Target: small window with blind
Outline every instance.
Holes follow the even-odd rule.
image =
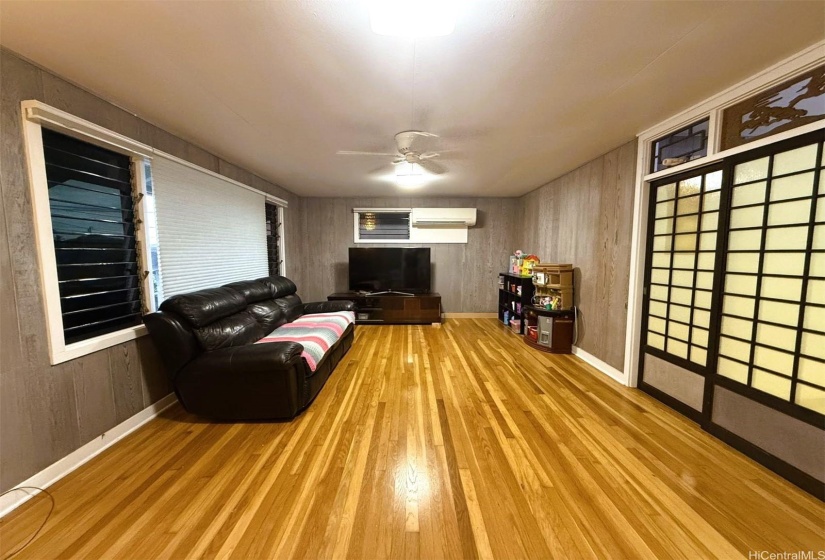
[[[354,212],[355,222],[355,243],[383,243],[410,242],[410,210],[389,211],[385,210],[376,210],[374,211],[358,211]]]
[[[266,235],[267,254],[269,271],[269,275],[283,275],[282,265],[283,261],[281,254],[282,227],[281,210],[278,205],[267,202],[265,203]]]
[[[43,128],[42,135],[51,222],[58,281],[63,335],[67,345],[141,324],[142,306],[140,277],[136,241],[132,167],[130,157]]]

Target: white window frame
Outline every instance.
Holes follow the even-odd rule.
[[[40,287],[43,295],[50,363],[55,365],[144,336],[149,332],[144,325],[130,327],[67,345],[64,336],[51,217],[42,135],[43,127],[130,157],[133,168],[134,189],[140,200],[135,202],[136,239],[139,249],[139,265],[142,272],[151,272],[141,278],[142,306],[144,310],[153,310],[151,267],[146,227],[139,227],[145,217],[146,181],[144,163],[152,160],[154,155],[162,156],[262,195],[270,202],[279,206],[281,230],[282,271],[285,270],[286,256],[284,244],[284,208],[288,207],[287,201],[181,159],[38,101],[28,100],[21,102],[23,138],[33,211],[36,248],[40,273]]]
[[[410,223],[410,235],[408,239],[379,239],[373,238],[364,240],[360,238],[360,231],[359,226],[360,214],[365,213],[394,213],[405,214],[411,219],[412,208],[353,208],[354,243],[359,244],[409,244],[417,242],[413,238],[413,229]]]
[[[760,147],[825,128],[825,119],[722,151],[720,147],[722,116],[725,109],[747,98],[825,63],[825,41],[821,41],[771,67],[643,132],[638,135],[636,174],[633,212],[625,354],[623,377],[620,381],[629,386],[637,387],[641,336],[645,259],[646,230],[648,221],[647,206],[650,184],[659,179],[704,166],[736,154],[756,149]],[[649,173],[651,146],[656,139],[709,116],[708,143],[708,155],[658,172]]]
[[[130,327],[74,343],[66,344],[64,335],[50,207],[42,134],[43,127],[130,157],[133,173],[134,189],[139,199],[135,204],[136,241],[141,249],[148,247],[144,227],[138,227],[144,214],[142,200],[145,195],[144,161],[152,157],[152,149],[145,145],[37,101],[22,101],[21,107],[24,142],[34,218],[35,241],[40,272],[41,292],[43,296],[51,365],[59,364],[145,335],[147,331],[144,325]],[[145,309],[151,309],[151,279],[144,275],[141,279],[142,305]],[[140,271],[150,270],[148,251],[140,250],[138,255]]]

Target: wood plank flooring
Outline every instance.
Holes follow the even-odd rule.
[[[178,405],[50,488],[57,505],[39,537],[14,558],[433,558],[747,558],[748,551],[825,550],[825,506],[637,390],[624,388],[572,356],[554,356],[534,351],[492,319],[452,319],[440,327],[382,326],[357,328],[355,344],[310,408],[291,423],[212,424],[187,414]],[[38,497],[0,521],[0,556],[4,557],[32,534],[49,508],[47,499]]]

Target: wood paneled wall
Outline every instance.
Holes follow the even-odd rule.
[[[0,310],[0,492],[23,481],[171,392],[150,340],[143,338],[55,366],[49,365],[44,312],[34,238],[33,220],[22,140],[20,102],[27,99],[39,100],[191,162],[287,200],[290,206],[285,212],[287,276],[295,280],[305,301],[322,300],[330,293],[347,288],[347,248],[354,245],[352,207],[477,207],[478,225],[470,229],[468,244],[433,244],[434,290],[441,293],[445,312],[495,312],[497,303],[497,275],[506,265],[508,255],[516,248],[539,254],[544,261],[573,262],[577,268],[577,299],[583,322],[578,346],[621,370],[623,361],[635,149],[635,140],[520,198],[301,198],[167,132],[5,51],[0,54]]]
[[[536,254],[545,262],[572,263],[575,267],[575,300],[579,310],[579,337],[577,346],[622,371],[624,358],[636,152],[636,139],[522,197],[522,249]]]
[[[22,139],[20,102],[29,99],[39,100],[144,143],[287,200],[291,206],[285,211],[287,256],[298,256],[298,220],[293,217],[300,209],[299,197],[172,135],[23,60],[8,51],[0,50],[0,233],[0,434],[0,491],[13,487],[168,394],[171,389],[150,340],[146,337],[55,366],[49,364],[44,311],[34,237],[33,219]],[[287,263],[287,273],[300,278],[300,271]]]
[[[303,198],[300,216],[304,247],[300,256],[304,263],[304,275],[298,284],[301,297],[306,301],[325,300],[330,293],[347,290],[348,248],[354,245],[352,208],[413,207],[473,207],[478,209],[477,225],[468,230],[468,244],[445,244],[417,245],[431,247],[433,264],[433,290],[441,294],[443,311],[448,312],[496,312],[498,302],[497,273],[505,269],[510,255],[517,247],[522,230],[520,200],[515,198]]]

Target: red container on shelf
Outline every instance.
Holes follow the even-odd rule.
[[[538,327],[536,326],[527,326],[526,328],[525,335],[526,337],[535,342],[537,342],[538,336]]]

